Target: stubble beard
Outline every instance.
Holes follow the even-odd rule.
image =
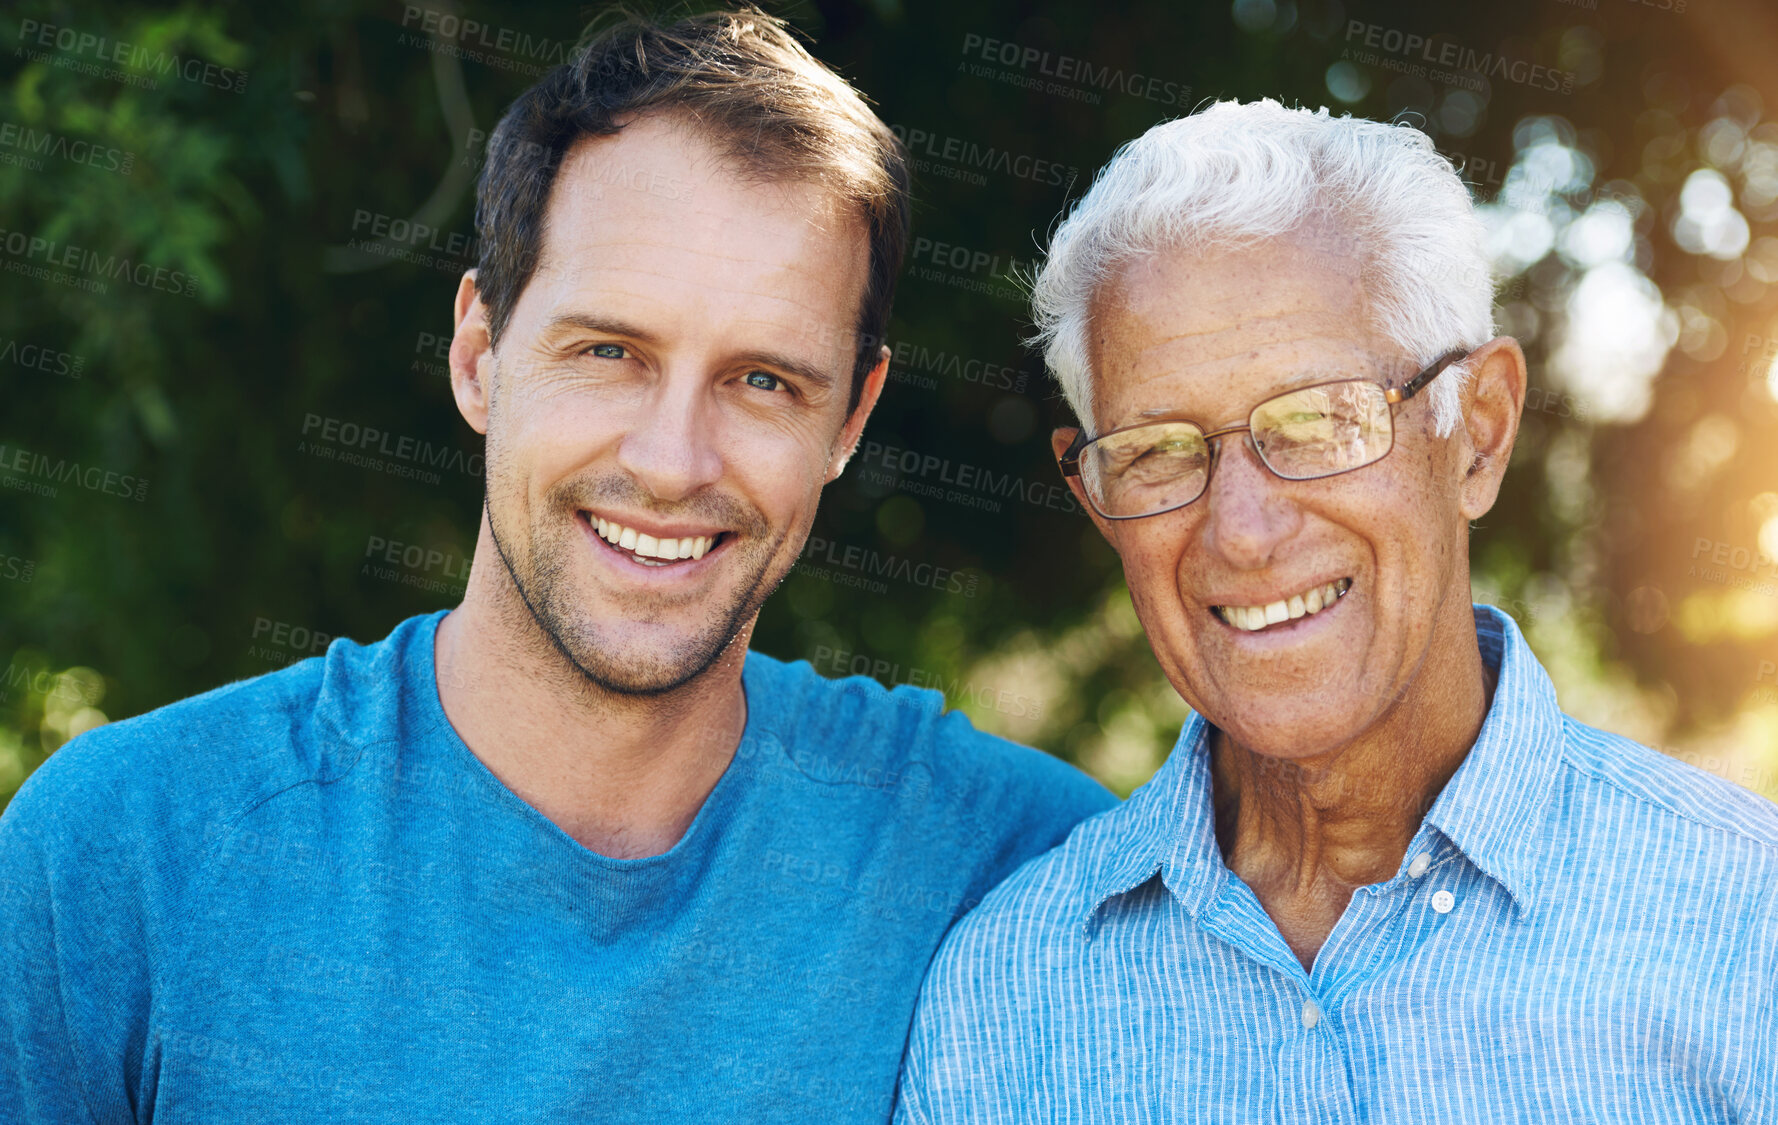
[[[790,529],[768,539],[769,524],[757,510],[716,494],[693,504],[677,506],[676,515],[695,514],[728,529],[736,538],[722,564],[743,576],[725,600],[712,606],[706,624],[665,651],[639,653],[619,651],[582,599],[573,577],[575,552],[603,549],[570,527],[595,497],[629,508],[646,510],[656,506],[629,477],[615,473],[594,481],[566,481],[551,488],[523,536],[527,551],[517,558],[507,545],[514,542],[495,497],[505,459],[496,456],[495,441],[489,440],[483,503],[494,545],[523,610],[507,605],[503,613],[524,613],[529,620],[508,621],[519,635],[533,625],[594,693],[636,697],[669,695],[703,676],[716,664],[790,571],[786,565],[775,576],[769,572]],[[654,599],[639,596],[622,598],[609,614],[625,621],[652,621],[670,609]]]

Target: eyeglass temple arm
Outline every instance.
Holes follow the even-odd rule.
[[[1079,475],[1080,470],[1079,465],[1081,453],[1088,441],[1086,429],[1082,427],[1077,430],[1076,436],[1058,460],[1059,467],[1064,478]]]
[[[1385,388],[1385,396],[1388,403],[1395,404],[1411,399],[1450,365],[1468,356],[1469,352],[1458,350],[1449,353],[1410,379],[1400,387]]]

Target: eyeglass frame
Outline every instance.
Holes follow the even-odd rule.
[[[1207,494],[1215,467],[1220,455],[1220,445],[1214,444],[1227,435],[1247,431],[1250,436],[1252,414],[1266,404],[1284,396],[1321,387],[1372,380],[1348,378],[1326,381],[1288,389],[1267,397],[1250,409],[1246,423],[1215,430],[1206,430],[1202,424],[1188,418],[1153,418],[1114,429],[1088,439],[1083,427],[1057,460],[1064,479],[1081,476],[1080,459],[1087,445],[1116,434],[1153,425],[1182,422],[1198,427],[1211,453],[1203,489],[1190,500],[1170,507],[1136,515],[1114,516],[1100,511],[1083,479],[1081,491],[1095,513],[1107,520],[1126,520],[1147,518],[1179,510],[1190,505]],[[1476,349],[1450,351],[1399,386],[1383,383],[1384,399],[1390,410],[1390,445],[1380,457],[1363,464],[1311,477],[1286,477],[1276,471],[1256,448],[1255,454],[1267,471],[1280,480],[1316,480],[1344,474],[1379,463],[1395,448],[1395,407],[1413,398],[1447,368],[1469,358]]]

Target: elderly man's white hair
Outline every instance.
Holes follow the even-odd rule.
[[[1417,128],[1285,107],[1269,99],[1247,103],[1220,101],[1193,115],[1157,125],[1119,150],[1054,234],[1047,258],[1033,285],[1033,303],[1038,343],[1069,404],[1090,432],[1093,426],[1088,343],[1089,307],[1097,288],[1131,257],[1163,249],[1204,251],[1244,245],[1326,223],[1351,237],[1362,255],[1361,276],[1376,329],[1422,366],[1457,346],[1469,350],[1492,338],[1492,283],[1483,226],[1455,169]],[[1470,372],[1454,365],[1428,387],[1438,435],[1448,436],[1461,418],[1460,392]]]

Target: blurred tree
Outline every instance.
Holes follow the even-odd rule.
[[[906,5],[884,1],[779,6],[907,139],[917,163],[916,240],[896,307],[894,377],[858,460],[827,494],[809,554],[765,611],[755,645],[774,655],[943,689],[982,724],[1080,761],[1123,791],[1142,781],[1168,749],[1184,709],[1149,656],[1114,558],[1059,487],[1046,435],[1065,415],[1033,352],[1019,284],[1060,212],[1123,141],[1212,97],[1266,97],[1421,123],[1491,206],[1504,327],[1526,342],[1535,388],[1505,494],[1473,536],[1478,593],[1518,615],[1578,715],[1694,757],[1743,783],[1778,792],[1778,579],[1757,555],[1778,556],[1778,386],[1769,374],[1778,336],[1778,94],[1765,61],[1778,40],[1773,13],[1751,0],[1686,12],[1683,1],[1498,6],[1321,0],[1215,3]],[[473,182],[490,128],[512,96],[567,55],[590,8],[337,0],[251,10],[25,1],[0,24],[12,47],[0,60],[0,468],[0,798],[77,731],[314,654],[334,635],[373,640],[405,616],[455,602],[481,502],[479,441],[454,412],[443,365],[455,279],[473,260]],[[1405,49],[1410,37],[1469,53],[1470,71],[1439,76]],[[381,564],[390,544],[419,548],[414,567]]]

